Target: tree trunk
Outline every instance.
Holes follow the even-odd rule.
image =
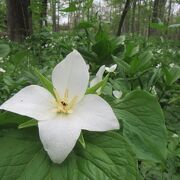
[[[8,33],[10,40],[15,41],[21,41],[25,39],[25,37],[26,37],[32,34],[32,15],[29,9],[30,4],[30,0],[11,0],[7,0],[7,17]]]
[[[167,27],[169,24],[171,15],[172,1],[173,0],[170,0],[169,3],[168,9],[168,13],[166,23]],[[167,36],[168,34],[168,28],[165,33]]]
[[[131,0],[126,0],[125,6],[123,11],[122,14],[121,19],[120,17],[119,25],[117,33],[117,36],[120,36],[121,34],[122,29],[125,18],[127,13],[130,6]]]
[[[47,0],[42,0],[42,9],[41,14],[40,25],[41,29],[43,26],[47,26]]]
[[[52,14],[53,28],[52,26],[54,32],[55,30],[56,32],[56,1],[54,0],[52,0]]]
[[[163,23],[164,19],[164,14],[166,2],[168,0],[155,0],[154,2],[152,16],[152,23],[158,23],[160,19]],[[158,31],[154,29],[150,29],[150,35],[159,35]]]
[[[57,21],[56,30],[59,31],[60,31],[60,1],[58,1],[57,4]]]
[[[141,0],[138,0],[138,16],[137,20],[138,18],[137,25],[137,31],[140,36],[141,34]]]
[[[131,27],[131,31],[134,35],[135,29],[135,16],[136,4],[136,0],[134,0],[133,3],[133,5],[132,9],[133,7],[132,12],[132,18]]]
[[[169,25],[171,13],[172,5],[172,0],[170,0],[169,3],[168,12],[167,21],[167,25]]]

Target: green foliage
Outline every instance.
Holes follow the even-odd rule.
[[[2,103],[25,86],[33,84],[39,84],[47,89],[54,95],[52,83],[49,81],[53,67],[58,63],[70,52],[75,48],[82,54],[86,61],[90,66],[91,79],[92,79],[102,63],[108,66],[115,63],[118,65],[115,72],[108,75],[106,71],[103,80],[93,87],[87,89],[87,94],[96,92],[99,87],[103,87],[101,96],[109,102],[116,114],[121,124],[120,130],[116,132],[100,133],[91,133],[84,131],[81,137],[81,145],[78,141],[73,151],[61,165],[54,164],[50,161],[39,140],[37,129],[37,121],[30,118],[7,112],[0,112],[0,156],[1,162],[0,175],[1,179],[68,179],[130,179],[149,179],[179,179],[180,175],[178,173],[180,153],[179,137],[180,135],[179,112],[180,102],[179,93],[180,89],[179,82],[180,75],[179,66],[180,53],[177,44],[161,38],[156,41],[151,39],[147,40],[138,36],[131,36],[125,35],[118,37],[113,36],[106,31],[105,23],[99,23],[95,18],[88,21],[82,21],[76,27],[75,31],[69,32],[52,32],[46,29],[27,38],[24,42],[20,43],[8,42],[5,38],[0,43],[4,49],[0,51],[1,61],[0,67],[7,71],[4,73],[0,73],[0,103]],[[113,95],[113,90],[118,90],[122,92],[122,97],[118,100]]]
[[[77,10],[76,3],[77,2],[73,2],[73,1],[69,3],[69,7],[65,8],[60,11],[64,12],[73,12]]]
[[[122,136],[116,133],[93,134],[87,133],[85,137],[86,143],[86,149],[83,149],[78,143],[75,148],[71,153],[68,158],[63,164],[59,165],[53,164],[49,159],[46,153],[43,149],[41,144],[38,139],[37,129],[21,130],[22,131],[11,129],[4,129],[0,131],[0,147],[1,145],[0,153],[1,165],[0,172],[0,176],[2,180],[9,179],[45,179],[43,178],[52,179],[72,179],[77,180],[82,179],[99,179],[136,180],[138,177],[136,165],[136,161],[131,150],[129,146],[125,140]]]
[[[0,44],[0,57],[4,57],[8,55],[10,51],[10,47],[6,44]]]
[[[123,122],[123,133],[130,143],[137,157],[140,159],[164,163],[166,159],[167,153],[167,134],[163,114],[161,108],[158,103],[155,97],[148,93],[144,91],[134,91],[128,94],[118,103],[114,107],[115,111],[117,115]]]

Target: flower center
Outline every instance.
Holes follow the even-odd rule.
[[[59,113],[63,113],[68,114],[73,112],[73,109],[75,105],[77,100],[77,96],[76,96],[71,100],[69,102],[68,95],[68,91],[66,88],[64,95],[64,96],[65,97],[61,98],[56,91],[55,89],[54,93],[55,91],[56,103],[55,101],[56,107],[56,111]]]

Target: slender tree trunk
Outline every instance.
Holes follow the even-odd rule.
[[[138,0],[138,18],[137,27],[137,31],[140,36],[141,33],[141,6],[140,8],[141,4],[141,2],[142,1]]]
[[[57,9],[58,13],[56,14],[58,14],[57,21],[57,27],[56,28],[59,32],[60,30],[60,1],[58,1],[57,4]]]
[[[168,0],[155,0],[154,2],[152,16],[152,23],[158,23],[160,19],[163,23],[164,19],[164,14],[166,2]],[[150,35],[159,35],[159,32],[158,31],[154,29],[150,29]]]
[[[133,5],[132,9],[133,7],[132,12],[132,18],[131,27],[131,31],[134,35],[135,29],[135,16],[136,4],[136,0],[134,0],[133,3]]]
[[[42,0],[42,9],[41,14],[40,25],[41,29],[43,26],[47,26],[47,0]]]
[[[150,26],[151,22],[152,8],[152,4],[153,4],[152,0],[150,0],[149,3],[150,8],[150,12],[148,18],[148,34],[147,35],[149,39],[151,28]]]
[[[168,11],[166,23],[167,27],[169,25],[171,13],[172,4],[172,0],[169,1]],[[167,28],[165,33],[168,37],[168,30]]]
[[[167,21],[167,25],[169,25],[171,13],[172,5],[172,0],[170,0],[169,3],[168,12]]]
[[[21,41],[25,39],[25,37],[26,37],[32,34],[32,17],[31,13],[29,9],[30,4],[30,0],[11,0],[7,0],[7,18],[8,32],[9,38],[13,41]]]
[[[117,33],[117,36],[120,36],[121,34],[122,29],[125,18],[127,13],[130,6],[131,0],[126,0],[125,6],[123,11],[122,14],[121,18],[120,19]]]
[[[53,28],[52,26],[54,32],[55,30],[56,32],[56,0],[52,0],[52,14]]]

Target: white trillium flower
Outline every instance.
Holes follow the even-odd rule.
[[[75,145],[80,135],[82,129],[92,131],[106,131],[115,129],[119,129],[119,123],[110,105],[103,99],[97,95],[92,94],[84,95],[88,86],[89,74],[86,63],[80,54],[75,49],[61,62],[55,67],[52,73],[52,82],[55,90],[56,98],[53,97],[51,93],[44,88],[36,85],[31,85],[24,88],[0,106],[0,109],[9,111],[36,119],[38,122],[39,133],[41,141],[51,160],[55,163],[60,163],[64,161]]]
[[[163,65],[160,63],[156,65],[157,70],[158,69]]]
[[[99,69],[97,73],[96,74],[95,78],[91,80],[90,85],[90,87],[92,87],[96,85],[98,83],[102,81],[104,72],[105,72],[105,65],[102,65]],[[101,87],[96,90],[97,94],[101,94]]]
[[[105,67],[105,70],[110,73],[110,72],[114,72],[116,70],[117,66],[117,64],[115,64],[109,67]]]
[[[173,63],[171,63],[168,65],[172,68],[176,65]]]
[[[112,92],[114,97],[118,99],[121,98],[122,94],[122,91],[115,90]]]
[[[174,138],[178,138],[178,135],[174,133],[172,136]]]
[[[157,95],[156,87],[154,85],[151,90],[151,92],[155,95]]]
[[[95,78],[91,80],[90,85],[90,87],[92,87],[98,83],[102,81],[104,72],[105,72],[105,65],[102,65],[99,69],[97,73],[96,74]]]
[[[88,63],[87,66],[88,72],[90,69],[90,65]]]
[[[2,68],[0,68],[0,72],[5,73],[7,71]]]

